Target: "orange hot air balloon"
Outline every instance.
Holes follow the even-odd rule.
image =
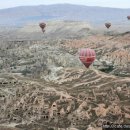
[[[111,27],[111,23],[105,23],[106,28],[109,29]]]
[[[40,28],[41,27],[43,34],[45,31],[46,24],[44,23],[39,23]]]
[[[130,20],[130,16],[127,16],[127,19]]]
[[[84,49],[86,48],[82,49],[79,51],[79,58],[82,63],[87,67],[85,68],[89,68],[89,67],[94,61],[96,57],[96,54],[94,50],[89,48]]]

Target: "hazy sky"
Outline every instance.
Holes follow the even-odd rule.
[[[12,7],[18,6],[33,5],[45,4],[46,5],[50,4],[65,3],[77,4],[91,6],[98,6],[109,7],[124,8],[130,8],[130,0],[0,0],[0,9]]]

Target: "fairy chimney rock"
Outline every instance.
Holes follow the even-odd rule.
[[[56,102],[53,102],[52,106],[51,107],[52,110],[57,110],[57,106]]]
[[[65,113],[65,111],[63,107],[60,111],[60,115],[64,115]]]

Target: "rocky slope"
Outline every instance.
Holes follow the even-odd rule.
[[[125,76],[129,77],[130,75],[130,68],[129,70],[130,62],[130,55],[129,40],[130,34],[128,31],[127,33],[123,33],[119,35],[113,35],[113,36],[97,34],[90,34],[81,39],[63,39],[59,39],[55,40],[51,37],[53,39],[35,40],[17,40],[11,41],[13,40],[7,41],[5,40],[1,41],[0,62],[1,72],[5,72],[24,73],[22,74],[27,75],[33,76],[35,77],[33,73],[35,72],[35,75],[42,77],[43,73],[47,73],[46,71],[54,73],[59,69],[63,67],[82,66],[83,66],[78,57],[78,52],[79,48],[93,48],[96,52],[97,58],[93,65],[98,69],[104,72],[113,74],[114,75]],[[53,73],[51,77],[55,77]],[[64,33],[65,37],[67,33]],[[64,35],[62,34],[61,34],[62,37]],[[50,34],[49,32],[48,35]]]
[[[118,35],[108,36],[110,35],[103,36],[105,35],[95,35],[89,36],[84,40],[71,40],[66,42],[64,46],[69,50],[73,50],[74,54],[79,48],[86,48],[84,47],[92,48],[96,51],[97,57],[97,59],[94,64],[95,67],[104,72],[110,73],[115,75],[124,76],[130,76],[130,72],[129,68],[130,64],[130,54],[129,41],[130,33],[128,32],[124,33],[122,33]]]
[[[33,41],[41,40],[46,39],[44,40],[64,39],[80,39],[90,34],[91,34],[91,32],[90,30],[92,29],[91,24],[90,26],[87,22],[69,21],[60,21],[56,20],[58,21],[52,21],[46,22],[46,27],[44,35],[43,34],[41,28],[40,29],[38,21],[37,24],[28,24],[24,26],[12,26],[14,27],[8,26],[0,26],[1,27],[0,34],[0,39],[7,41],[12,41],[27,40],[35,40]]]
[[[0,87],[1,91],[0,96],[0,100],[1,104],[0,109],[1,112],[0,117],[0,122],[1,126],[13,126],[22,129],[22,130],[27,129],[46,129],[67,128],[86,129],[91,126],[96,129],[101,127],[103,122],[116,123],[129,123],[130,119],[130,109],[129,111],[130,103],[129,105],[130,97],[129,88],[130,82],[130,78],[121,78],[113,76],[108,75],[100,72],[94,69],[82,69],[73,67],[60,70],[57,80],[51,82],[47,82],[43,80],[34,80],[26,78],[19,74],[10,74],[4,73],[0,75]]]

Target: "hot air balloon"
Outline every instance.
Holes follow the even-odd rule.
[[[84,64],[86,68],[90,68],[89,67],[94,61],[96,57],[96,54],[94,50],[89,48],[85,48],[87,49],[81,49],[79,52],[79,57],[80,61]]]
[[[108,30],[111,26],[111,23],[105,23],[105,25],[107,28]]]
[[[40,28],[41,27],[43,33],[46,31],[44,30],[46,26],[46,24],[44,23],[39,23]]]
[[[127,16],[127,19],[130,20],[130,16]]]

